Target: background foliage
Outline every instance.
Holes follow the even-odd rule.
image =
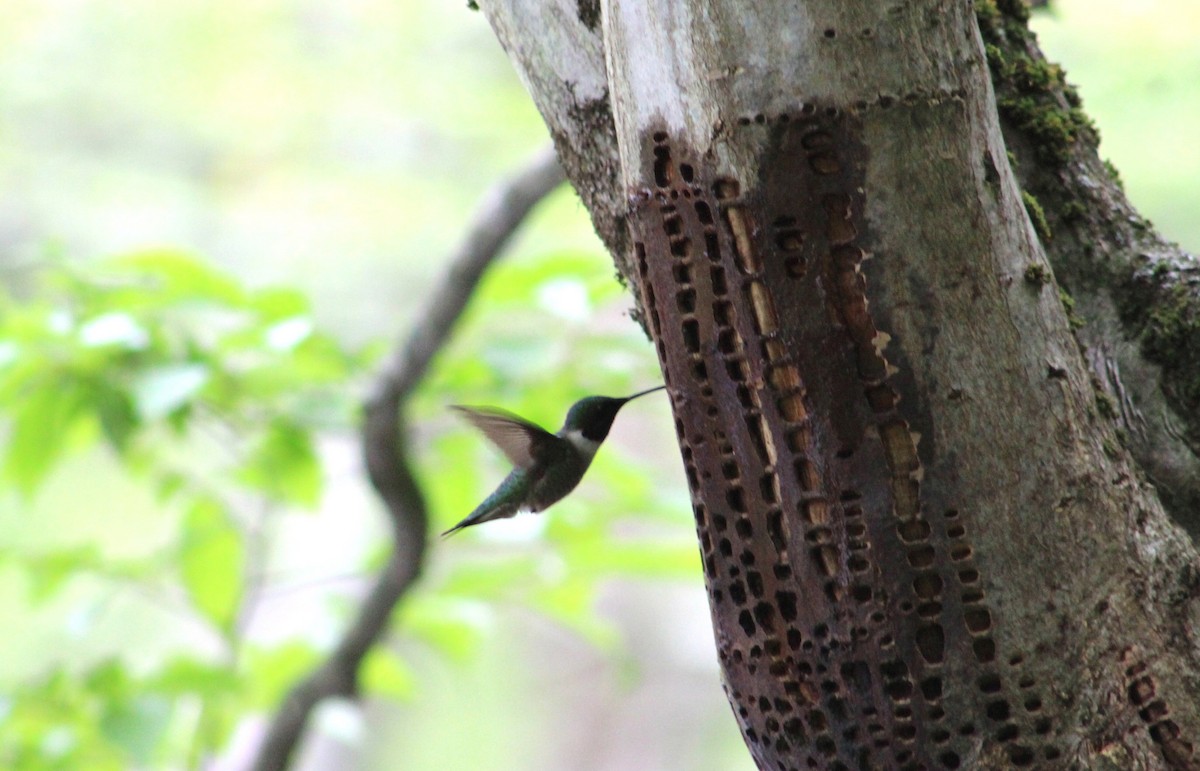
[[[333,644],[368,577],[385,555],[385,525],[360,473],[356,436],[359,403],[382,351],[412,318],[481,191],[544,139],[544,131],[479,15],[433,1],[121,2],[14,0],[0,8],[0,312],[0,625],[0,766],[17,769],[241,768],[279,695]],[[393,636],[367,663],[365,709],[338,703],[322,708],[304,767],[427,768],[750,769],[719,687],[687,500],[665,399],[631,404],[580,490],[546,516],[513,520],[434,545],[425,579],[395,615]],[[490,273],[462,325],[412,405],[420,467],[438,530],[461,518],[506,471],[502,459],[443,409],[448,403],[499,404],[550,427],[582,394],[622,394],[658,382],[655,362],[576,200],[564,190],[541,208],[509,257]],[[1079,86],[1136,203],[1171,236],[1200,245],[1195,180],[1200,151],[1182,136],[1198,111],[1200,13],[1182,0],[1131,3],[1070,1],[1040,22],[1044,43]]]

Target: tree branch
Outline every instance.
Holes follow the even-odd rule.
[[[486,269],[534,207],[565,179],[551,147],[544,149],[514,177],[497,185],[485,196],[462,243],[449,261],[451,266],[439,289],[432,294],[421,319],[385,366],[374,391],[365,403],[362,448],[370,481],[385,504],[393,530],[393,553],[361,606],[357,616],[329,658],[289,692],[271,724],[254,764],[255,771],[274,771],[288,768],[314,708],[324,699],[332,697],[355,698],[358,693],[358,671],[366,655],[385,633],[393,609],[420,573],[425,552],[428,515],[422,492],[409,464],[404,404],[426,373],[433,358],[444,344]]]
[[[1129,202],[1114,171],[1099,158],[1099,136],[1081,110],[1079,96],[1067,82],[1061,69],[1046,60],[1028,26],[1028,12],[1020,2],[1003,2],[977,6],[978,25],[985,43],[1008,150],[1015,156],[1014,170],[1034,206],[1044,215],[1045,231],[1039,234],[1059,284],[1070,293],[1076,313],[1077,336],[1092,366],[1099,411],[1117,421],[1129,450],[1153,482],[1171,516],[1200,541],[1200,265],[1195,256],[1162,238]]]

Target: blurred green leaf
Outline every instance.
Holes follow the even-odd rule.
[[[308,642],[293,640],[272,648],[254,648],[248,651],[247,662],[249,694],[250,706],[262,709],[275,709],[284,694],[300,678],[310,673],[320,660],[322,654]]]
[[[72,379],[52,386],[48,384],[28,394],[12,408],[12,426],[6,460],[6,473],[23,495],[30,496],[63,453],[72,425],[82,417],[89,395]]]
[[[640,539],[626,542],[607,540],[602,544],[568,545],[564,550],[564,555],[570,566],[570,570],[585,575],[600,576],[611,575],[663,579],[692,579],[701,572],[700,558],[695,543],[690,541],[666,541],[656,542]]]
[[[290,422],[276,420],[269,425],[263,437],[251,451],[245,464],[238,473],[239,480],[260,490],[272,499],[313,508],[319,503],[322,485],[322,472],[310,435],[306,430]]]
[[[396,653],[381,646],[376,646],[369,652],[362,665],[359,676],[361,687],[368,693],[376,694],[402,700],[410,700],[416,691],[414,674],[409,666]]]
[[[79,327],[79,339],[84,346],[93,347],[114,345],[133,350],[143,349],[149,344],[150,336],[144,327],[130,314],[119,311],[113,311],[97,316]]]
[[[104,707],[98,723],[99,730],[110,742],[121,748],[134,765],[145,767],[151,763],[169,725],[172,715],[172,705],[164,698],[151,694],[142,694],[126,700],[110,700]]]
[[[134,279],[142,285],[137,288],[143,302],[159,307],[169,306],[182,300],[203,300],[229,306],[242,306],[246,301],[246,294],[236,280],[195,256],[181,251],[168,249],[152,249],[111,258],[103,266],[113,273]]]
[[[550,582],[534,588],[531,593],[530,601],[533,606],[548,616],[561,622],[601,649],[611,649],[619,640],[615,628],[596,614],[594,609],[597,584],[588,578],[567,577],[562,580]]]
[[[541,562],[534,556],[518,554],[476,558],[472,560],[457,562],[440,587],[443,594],[482,599],[494,598],[508,594],[513,586],[522,584],[538,574]]]
[[[240,678],[237,672],[226,665],[182,656],[173,658],[164,664],[155,676],[149,679],[148,686],[158,693],[175,696],[187,694],[195,694],[206,697],[213,697],[235,692],[240,688]]]
[[[210,378],[210,370],[206,365],[192,362],[181,362],[158,366],[145,370],[136,377],[131,389],[137,413],[143,420],[155,420],[163,418],[193,400]]]
[[[52,598],[69,579],[86,571],[95,569],[104,562],[99,551],[92,543],[82,546],[57,550],[36,554],[25,554],[21,557],[26,567],[32,601],[36,603],[42,603]]]
[[[202,498],[192,504],[184,519],[184,532],[180,558],[180,570],[185,589],[198,610],[220,630],[229,631],[235,620],[242,589],[245,550],[241,534],[229,521],[222,506],[212,499]]]
[[[4,713],[0,715],[0,759],[6,769],[60,769],[66,771],[80,768],[114,770],[130,767],[126,755],[105,733],[96,718],[106,710],[126,703],[129,698],[129,684],[118,664],[106,661],[78,676],[59,668],[35,679],[10,693]]]
[[[510,260],[503,263],[487,278],[481,290],[480,304],[491,313],[501,306],[514,305],[525,307],[538,305],[552,311],[557,310],[558,302],[550,296],[557,292],[568,292],[575,298],[595,304],[620,295],[623,291],[614,278],[611,264],[597,257],[596,253],[564,250],[533,255],[519,260]],[[566,317],[575,318],[572,312]]]
[[[474,653],[492,624],[492,613],[489,607],[478,600],[443,596],[436,594],[413,595],[404,605],[397,620],[397,628],[405,634],[427,642],[440,652],[456,660],[464,660]]]
[[[126,392],[106,382],[93,383],[91,398],[92,404],[105,437],[113,448],[122,453],[127,449],[136,430],[141,424],[132,400]]]
[[[269,348],[279,351],[291,351],[312,335],[314,328],[311,318],[303,316],[294,316],[277,322],[266,328],[264,334],[265,342]]]
[[[20,353],[20,347],[14,342],[6,340],[0,340],[0,371],[8,367],[17,361]]]
[[[250,306],[268,322],[272,322],[299,316],[309,313],[309,301],[304,295],[294,289],[278,288],[268,288],[254,292],[250,300]]]

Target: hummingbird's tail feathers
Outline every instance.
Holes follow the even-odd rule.
[[[440,537],[445,538],[462,529],[496,519],[513,517],[520,510],[520,506],[513,504],[504,504],[492,506],[489,500],[453,527],[443,532]]]

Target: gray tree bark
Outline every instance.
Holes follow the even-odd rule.
[[[1058,72],[1040,57],[1018,2],[942,0],[646,3],[642,0],[496,0],[482,6],[553,132],[565,167],[634,293],[663,365],[692,494],[725,687],[750,751],[761,768],[1200,768],[1200,651],[1197,646],[1200,561],[1185,531],[1168,516],[1147,476],[1160,485],[1179,522],[1196,521],[1198,351],[1195,262],[1153,236],[1094,157],[1095,136]]]

